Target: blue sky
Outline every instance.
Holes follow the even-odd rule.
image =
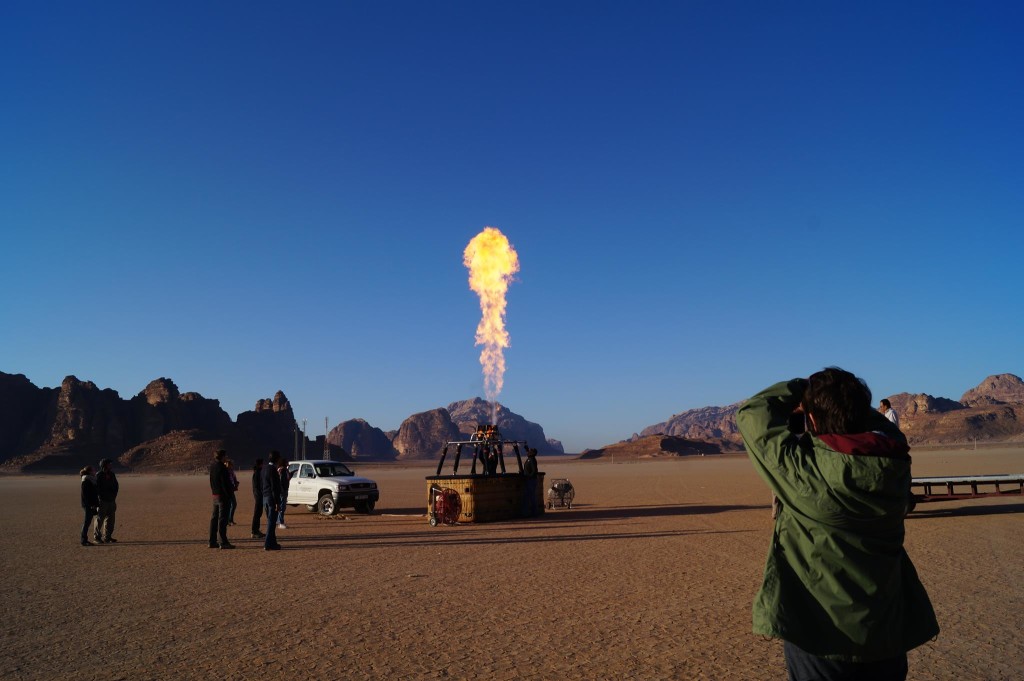
[[[70,373],[129,398],[160,375],[219,401],[233,417],[281,389],[312,431],[357,416],[390,430],[411,414],[484,392],[474,333],[480,312],[460,258],[467,242],[487,224],[503,230],[519,253],[521,272],[509,291],[507,371],[501,401],[577,451],[607,444],[686,409],[737,402],[772,382],[837,364],[864,377],[878,397],[908,390],[955,398],[992,373],[1021,373],[1024,191],[1023,7],[1018,3],[595,2],[7,3],[0,10],[0,230],[5,258],[0,289],[0,369],[52,388]]]

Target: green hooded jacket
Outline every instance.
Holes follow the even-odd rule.
[[[904,547],[904,520],[910,498],[911,464],[905,436],[881,414],[869,425],[873,432],[850,435],[802,435],[790,431],[789,420],[807,388],[807,380],[797,379],[776,384],[749,399],[737,412],[737,423],[753,465],[781,502],[761,587],[753,605],[753,633],[783,639],[816,656],[863,663],[893,657],[933,639],[939,631],[933,608]]]

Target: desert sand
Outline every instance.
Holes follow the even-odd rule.
[[[5,526],[0,587],[4,649],[0,666],[2,679],[684,679],[785,679],[781,643],[751,634],[750,604],[759,584],[771,532],[768,492],[742,454],[637,463],[541,460],[548,477],[569,477],[578,490],[574,509],[549,511],[539,519],[430,528],[425,517],[425,482],[433,466],[354,465],[358,472],[378,480],[383,494],[374,514],[322,518],[301,508],[290,508],[279,538],[285,550],[270,554],[248,536],[252,502],[244,476],[236,526],[228,528],[236,551],[208,550],[209,489],[205,476],[122,475],[115,545],[81,547],[78,476],[0,477]],[[936,607],[942,632],[937,640],[910,653],[910,679],[1024,679],[1024,543],[1020,539],[1024,498],[1009,498],[923,504],[907,521],[907,548]],[[1024,448],[914,452],[915,475],[1024,473]]]

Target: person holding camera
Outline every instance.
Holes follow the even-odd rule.
[[[829,368],[809,376],[775,384],[747,400],[737,412],[737,424],[754,467],[780,501],[762,585],[753,603],[753,633],[782,639],[790,681],[869,679],[873,681],[902,681],[907,676],[907,651],[935,638],[940,630],[927,594],[904,547],[904,520],[910,500],[911,462],[907,440],[897,427],[872,407],[870,390],[862,380],[842,369]]]

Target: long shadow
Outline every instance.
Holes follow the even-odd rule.
[[[329,538],[305,538],[301,549],[333,549],[348,550],[356,548],[377,548],[391,546],[411,547],[474,546],[509,544],[580,542],[608,540],[666,538],[681,537],[693,535],[747,533],[755,530],[709,531],[702,530],[680,530],[676,531],[624,533],[556,535],[540,535],[517,537],[463,537],[458,534],[449,534],[419,535],[417,540],[367,541],[362,536],[346,541],[340,541],[337,537],[332,543],[317,543]]]
[[[909,514],[906,519],[910,520],[943,517],[962,517],[1024,513],[1024,503],[1016,503],[1003,505],[964,506],[951,508],[921,510],[920,503],[914,511]]]
[[[639,505],[609,507],[590,504],[574,505],[572,509],[557,508],[545,511],[544,518],[557,517],[566,519],[585,520],[608,518],[654,517],[688,515],[711,514],[739,510],[767,510],[769,505],[689,505],[685,504]],[[381,509],[373,515],[397,515],[426,516],[426,512],[422,506],[409,509]]]

